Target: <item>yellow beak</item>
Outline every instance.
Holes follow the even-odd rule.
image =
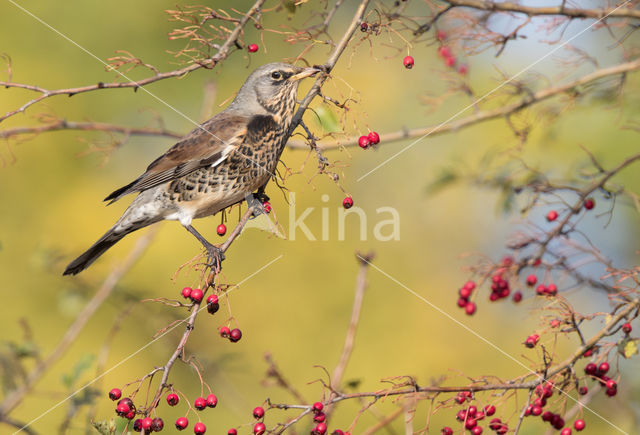
[[[303,69],[298,73],[294,75],[289,78],[289,81],[294,82],[314,75],[321,71],[320,69],[312,67],[308,67],[310,68],[305,68]]]

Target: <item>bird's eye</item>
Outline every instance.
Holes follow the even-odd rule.
[[[280,72],[278,71],[274,71],[273,73],[272,71],[271,77],[276,80],[279,80],[282,76]]]

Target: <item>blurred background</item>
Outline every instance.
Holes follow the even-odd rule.
[[[460,182],[430,195],[428,187],[446,170],[490,177],[513,169],[512,163],[519,160],[555,179],[577,179],[588,163],[585,146],[608,168],[638,149],[637,130],[620,128],[638,121],[638,75],[630,74],[623,95],[595,94],[567,106],[561,98],[521,115],[533,127],[523,147],[503,120],[490,121],[453,133],[426,138],[359,182],[359,178],[414,141],[383,143],[371,151],[352,148],[327,151],[324,156],[337,165],[341,185],[367,215],[366,240],[361,240],[358,218],[347,216],[345,240],[338,240],[339,212],[345,193],[327,177],[316,175],[316,155],[300,150],[285,150],[282,162],[295,173],[285,179],[285,187],[295,194],[296,216],[313,207],[304,222],[318,240],[310,240],[299,230],[294,240],[278,238],[266,231],[247,230],[227,253],[223,280],[231,284],[245,280],[215,316],[200,315],[186,351],[197,358],[220,403],[217,408],[199,414],[212,434],[243,425],[242,433],[250,433],[251,410],[268,398],[277,403],[296,403],[287,392],[263,382],[267,366],[262,355],[269,351],[287,379],[312,402],[322,398],[323,367],[332,372],[341,353],[351,312],[357,270],[356,251],[377,253],[374,263],[384,274],[371,269],[354,351],[344,377],[354,391],[372,391],[390,386],[380,379],[411,374],[423,386],[446,375],[448,384],[466,383],[471,378],[492,374],[506,380],[524,373],[524,369],[403,288],[410,288],[526,365],[534,353],[523,348],[522,340],[541,324],[534,310],[540,306],[529,291],[519,306],[509,301],[489,305],[486,287],[477,294],[478,311],[472,318],[456,307],[457,289],[471,276],[463,269],[478,258],[467,254],[481,253],[496,261],[506,254],[505,239],[527,219],[541,224],[548,208],[540,207],[525,216],[519,214],[520,199],[505,213],[503,192],[471,182]],[[0,280],[4,303],[0,309],[4,395],[24,374],[16,371],[11,356],[36,350],[41,357],[49,353],[115,265],[120,264],[146,229],[127,237],[78,277],[61,277],[64,266],[94,242],[118,219],[131,197],[106,208],[101,198],[140,175],[148,164],[175,142],[167,137],[132,137],[122,146],[112,147],[117,135],[62,131],[2,142],[0,177]],[[444,66],[434,39],[405,48],[400,37],[388,34],[367,38],[358,32],[324,88],[324,93],[338,100],[354,98],[347,116],[317,101],[311,106],[333,111],[339,127],[347,136],[429,126],[446,120],[471,102],[470,96],[446,94],[454,82],[467,83],[480,96],[555,48],[548,41],[571,38],[593,22],[575,20],[563,32],[541,32],[543,19],[536,19],[520,39],[510,42],[498,58],[494,48],[458,61],[469,66],[464,77]],[[105,370],[127,358],[173,320],[187,317],[187,311],[141,300],[149,298],[179,298],[181,287],[198,284],[198,274],[183,272],[173,279],[179,267],[200,252],[200,244],[174,221],[153,226],[158,231],[146,252],[124,277],[63,358],[53,366],[12,415],[22,421],[30,421]],[[164,71],[178,67],[170,52],[182,48],[182,42],[166,39],[175,25],[163,10],[176,8],[176,1],[134,2],[88,2],[72,0],[64,2],[21,2],[24,7],[104,61],[123,49]],[[5,3],[0,14],[0,52],[11,56],[12,81],[56,89],[117,80],[95,59],[13,5]],[[148,90],[194,120],[223,109],[255,66],[296,57],[304,45],[283,43],[285,35],[248,26],[244,40],[261,46],[255,55],[240,50],[214,69],[149,85]],[[154,125],[157,116],[168,130],[186,134],[194,125],[147,94],[126,89],[52,98],[2,123],[2,129],[35,124],[41,114],[79,121],[97,121],[134,126]],[[67,433],[90,433],[88,414],[101,421],[115,416],[107,391],[133,381],[166,362],[183,331],[181,326],[126,361],[89,388],[100,394],[71,421]],[[610,218],[606,198],[596,197],[597,212],[580,223],[593,242],[622,268],[638,265],[638,211],[622,200]],[[638,427],[640,368],[637,358],[621,362],[622,379],[615,399],[599,395],[589,405],[629,433]],[[566,62],[575,52],[561,48],[520,77],[538,89],[594,70],[587,64],[567,74]],[[622,62],[625,46],[615,47],[607,29],[588,30],[570,43],[597,59],[599,68]],[[264,15],[264,27],[284,32],[304,25],[323,2],[308,2],[289,17],[285,11]],[[200,381],[192,369],[178,362],[169,380],[192,399],[200,394]],[[390,216],[375,211],[390,206],[399,214],[399,240],[379,241],[374,236],[374,225]],[[39,433],[54,433],[75,404],[70,400],[44,416],[32,426]],[[607,311],[608,298],[596,292],[582,291],[569,295],[577,310]],[[288,197],[271,182],[267,191],[284,234],[289,235]],[[398,406],[390,397],[363,414],[352,433],[361,433]],[[0,112],[13,110],[35,95],[26,90],[1,89]],[[339,406],[328,427],[347,428],[363,403],[351,401]],[[339,10],[328,32],[337,39],[352,17],[356,4],[348,4]],[[218,336],[217,327],[230,322],[244,331],[242,341],[232,344]],[[430,420],[431,434],[454,422],[455,408],[436,413]],[[221,219],[217,216],[195,222],[195,227],[211,240],[221,240],[214,232]],[[586,410],[583,415],[593,433],[615,433],[611,426]],[[184,402],[175,408],[160,407],[168,431],[187,408]],[[631,167],[615,180],[637,193],[640,172]],[[304,56],[311,63],[324,63],[330,48],[319,44]],[[427,425],[428,404],[421,404],[413,418],[416,431]],[[207,6],[246,10],[250,1],[212,2]],[[520,433],[538,434],[547,427],[527,419]],[[267,411],[266,427],[296,413]],[[515,423],[516,402],[506,401],[501,415]],[[576,341],[560,338],[559,354],[571,352]],[[320,136],[324,131],[309,111],[304,120]],[[202,108],[206,87],[216,86],[213,102]],[[402,67],[402,58],[410,52],[416,63],[411,71]],[[402,416],[390,426],[390,433],[405,433]],[[435,110],[424,102],[435,96],[447,96]],[[509,28],[512,18],[503,17],[494,26]],[[415,2],[415,15],[428,15],[422,4]],[[329,240],[322,240],[322,225],[328,221]],[[148,71],[133,70],[132,78],[147,77]],[[309,431],[310,421],[298,425],[301,433]],[[230,227],[238,214],[228,215]],[[484,403],[500,399],[486,395]],[[278,259],[252,277],[253,272]]]

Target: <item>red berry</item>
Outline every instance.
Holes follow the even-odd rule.
[[[557,286],[554,284],[552,283],[548,285],[546,290],[549,295],[556,295],[557,293]]]
[[[531,409],[531,414],[535,416],[540,416],[538,415],[542,414],[542,407],[537,405],[534,405]]]
[[[251,53],[257,52],[259,47],[258,46],[257,44],[253,43],[254,44],[249,44],[247,47],[248,52]]]
[[[584,370],[587,375],[595,375],[598,370],[598,367],[593,363],[589,363],[585,366]]]
[[[462,297],[458,299],[457,304],[460,308],[462,308],[466,307],[467,303],[469,302],[468,299]]]
[[[600,364],[598,368],[598,372],[600,375],[604,375],[605,374],[609,371],[610,367],[609,363],[605,361]]]
[[[446,39],[446,33],[442,30],[438,30],[436,33],[436,39],[440,41],[442,41]]]
[[[224,338],[228,338],[230,334],[230,329],[226,326],[221,326],[219,330],[220,335]]]
[[[495,418],[490,421],[489,428],[495,431],[499,429],[502,425],[501,419],[497,418]]]
[[[116,409],[116,413],[121,416],[125,416],[127,414],[131,411],[131,408],[128,403],[120,401],[117,405]]]
[[[164,426],[164,421],[160,418],[154,418],[152,424],[151,429],[155,432],[159,432],[163,430]]]
[[[342,430],[338,429],[336,429],[336,431],[335,429],[333,433],[332,431],[332,435],[345,435],[345,434]]]
[[[626,334],[628,334],[632,331],[632,327],[630,323],[624,323],[622,327],[622,331]]]
[[[232,330],[231,330],[229,334],[229,340],[234,343],[239,341],[241,339],[242,335],[242,333],[240,329],[236,328]]]
[[[272,211],[272,207],[270,203],[268,201],[264,201],[263,204],[264,211],[268,214],[269,213]]]
[[[312,409],[314,413],[321,413],[324,407],[322,403],[320,402],[316,402],[312,405]]]
[[[166,398],[167,402],[170,406],[174,406],[178,404],[179,402],[179,397],[177,394],[173,393],[170,394],[166,396],[168,397]]]
[[[194,400],[194,407],[199,410],[202,410],[206,408],[207,404],[206,405],[206,401],[203,397],[199,397]]]
[[[472,405],[467,409],[467,413],[470,417],[474,417],[475,418],[477,411],[477,407],[473,405]]]
[[[379,143],[380,142],[380,138],[378,133],[376,132],[370,132],[367,137],[369,141],[372,145],[375,145]]]
[[[572,432],[570,428],[564,428],[560,433],[560,435],[571,435]]]
[[[361,148],[366,149],[368,148],[371,143],[371,142],[367,136],[360,136],[358,140],[358,144]]]
[[[141,432],[142,430],[142,420],[140,419],[136,419],[133,423],[133,430],[136,432]]]
[[[536,275],[532,274],[526,278],[526,284],[529,286],[533,286],[537,283],[537,279]]]
[[[324,423],[320,423],[316,425],[314,429],[314,432],[320,435],[324,435],[326,433],[327,429],[327,425]]]
[[[201,302],[203,298],[203,294],[202,290],[198,289],[193,289],[190,296],[191,300],[197,303],[199,303]]]
[[[539,285],[538,285],[536,289],[536,293],[539,295],[544,295],[547,291],[547,289],[545,285],[541,284]]]
[[[199,422],[194,425],[194,432],[196,435],[200,435],[205,433],[206,431],[206,425],[201,422]]]
[[[580,395],[586,395],[588,392],[588,387],[586,386],[583,386],[579,387],[578,391]]]
[[[218,235],[220,236],[224,236],[226,233],[227,229],[225,224],[221,224],[219,225],[218,225],[216,230]]]
[[[414,58],[411,56],[406,56],[403,60],[403,64],[407,70],[413,68],[414,64]]]
[[[353,206],[354,202],[352,198],[353,197],[348,196],[344,198],[343,202],[343,206],[345,209],[349,209]]]
[[[368,29],[368,24],[366,22],[362,22],[364,23],[361,23],[360,29],[362,32],[366,32]]]
[[[558,214],[555,210],[553,210],[547,213],[549,214],[546,215],[546,219],[550,222],[557,220]]]
[[[593,198],[587,198],[584,202],[584,207],[586,210],[590,210],[594,208],[595,204],[595,202]]]
[[[586,426],[585,421],[581,419],[579,419],[574,422],[574,428],[578,431],[582,431]]]
[[[556,414],[555,414],[552,419],[552,425],[553,425],[555,429],[559,430],[563,428],[565,423],[563,419],[560,415]]]
[[[318,423],[324,422],[326,418],[326,415],[322,412],[318,413],[314,416],[314,421]]]
[[[476,304],[473,302],[468,302],[465,307],[465,313],[468,315],[472,315],[475,313],[476,309]]]
[[[127,420],[132,420],[135,416],[135,410],[130,410],[125,416],[124,414],[124,418],[129,419]]]
[[[550,321],[550,325],[552,328],[556,328],[561,325],[561,321],[558,319],[554,319]]]
[[[473,291],[476,287],[476,286],[475,282],[470,280],[471,281],[467,281],[464,285],[463,288],[465,288],[471,291]]]
[[[455,56],[449,56],[451,57],[447,57],[444,59],[445,63],[446,66],[451,67],[455,66],[457,60]]]
[[[259,422],[254,425],[253,432],[256,435],[261,435],[265,433],[266,429],[266,427],[264,423]]]
[[[114,401],[117,400],[119,400],[121,398],[122,394],[121,390],[117,388],[113,388],[109,393],[109,398]]]
[[[471,295],[472,291],[469,289],[465,287],[464,287],[460,289],[459,292],[460,297],[464,299],[468,299]]]
[[[450,48],[447,46],[443,45],[438,49],[438,53],[441,57],[446,58],[448,58],[452,56],[452,52]]]
[[[608,379],[605,384],[607,389],[617,389],[617,385],[616,381],[612,379]]]
[[[462,75],[466,75],[468,72],[468,65],[464,64],[462,64],[458,66],[458,73]]]
[[[257,419],[260,419],[264,417],[265,412],[264,408],[260,407],[256,407],[253,411],[253,417]]]
[[[484,412],[487,416],[491,416],[494,415],[496,411],[496,407],[493,405],[488,405],[484,407]]]
[[[453,431],[450,427],[443,427],[441,431],[441,435],[453,435],[454,432]]]
[[[184,298],[190,298],[190,297],[192,290],[190,287],[187,287],[183,288],[181,293]]]
[[[230,430],[229,428],[227,435],[237,435],[238,432],[237,431],[235,428],[231,428]]]
[[[614,388],[610,389],[606,389],[606,395],[610,397],[612,397],[616,395],[617,393],[617,388]]]
[[[471,431],[472,435],[481,435],[483,431],[482,427],[478,426],[475,426]]]
[[[177,419],[175,425],[178,430],[183,430],[188,427],[188,419],[185,417],[181,417]]]
[[[216,395],[214,394],[209,394],[206,398],[206,405],[211,408],[215,408],[218,402],[218,399]]]
[[[542,415],[542,417],[541,417],[543,421],[547,421],[548,422],[552,420],[554,414],[549,411],[545,411]]]
[[[154,420],[149,417],[145,417],[147,418],[142,419],[141,424],[142,429],[147,430],[151,429],[151,428],[153,421]]]
[[[207,311],[211,314],[215,314],[219,309],[218,296],[214,294],[211,294],[207,299]]]
[[[516,291],[513,295],[513,297],[512,297],[514,302],[517,303],[521,301],[523,297],[521,292],[520,291]]]

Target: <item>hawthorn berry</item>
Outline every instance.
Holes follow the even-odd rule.
[[[414,64],[414,58],[411,56],[406,56],[403,60],[403,64],[406,69],[410,69],[413,68]]]
[[[470,405],[467,410],[467,414],[471,417],[475,417],[477,412],[477,407],[473,405]]]
[[[116,413],[124,417],[132,411],[135,412],[135,407],[132,400],[129,398],[123,398],[117,402]]]
[[[478,426],[474,426],[471,431],[472,435],[480,435],[484,432],[483,431],[482,427]]]
[[[531,414],[535,416],[538,416],[542,414],[542,407],[538,405],[534,405],[531,409]]]
[[[585,374],[590,375],[595,375],[598,370],[598,367],[593,363],[589,363],[584,367]]]
[[[528,336],[526,340],[525,341],[525,346],[529,348],[532,348],[536,346],[539,340],[539,335],[537,334],[533,334],[529,336]]]
[[[133,430],[136,432],[141,432],[142,430],[142,420],[140,419],[136,419],[133,424]]]
[[[159,432],[163,430],[164,426],[164,422],[161,417],[160,419],[158,416],[158,418],[154,418],[152,424],[151,429],[155,432]]]
[[[556,220],[558,216],[558,215],[557,211],[553,210],[551,212],[550,210],[546,216],[547,221],[551,222]]]
[[[584,202],[584,207],[586,210],[590,210],[594,208],[595,204],[595,200],[592,198],[587,198]]]
[[[445,65],[449,67],[452,67],[456,65],[457,60],[455,56],[445,57]]]
[[[464,425],[466,429],[471,430],[475,427],[477,426],[477,422],[475,418],[469,417],[468,417],[465,422]]]
[[[495,431],[502,426],[502,423],[500,418],[495,418],[490,421],[489,428]]]
[[[548,285],[546,289],[547,294],[552,295],[556,295],[557,293],[557,286],[554,284],[552,283]]]
[[[450,48],[448,46],[442,45],[438,50],[438,54],[442,57],[446,59],[452,56],[452,52]]]
[[[362,24],[361,22],[360,29],[362,32],[366,32],[368,29],[368,24],[365,22],[363,22]]]
[[[220,236],[224,236],[226,233],[227,229],[225,224],[221,224],[219,225],[218,225],[216,230],[218,235]]]
[[[598,374],[601,376],[605,374],[609,371],[610,367],[609,363],[605,361],[598,366]]]
[[[473,302],[468,302],[465,306],[465,313],[468,315],[472,315],[475,313],[476,309],[476,304]]]
[[[560,433],[560,435],[571,435],[572,432],[570,428],[563,428]]]
[[[189,299],[187,298],[191,298],[190,297],[192,290],[190,287],[184,287],[181,293],[183,297]]]
[[[212,294],[207,299],[207,311],[211,314],[215,314],[219,309],[218,295]]]
[[[558,429],[556,430],[560,430],[564,427],[565,423],[564,420],[559,414],[555,414],[553,417],[551,422],[554,428]]]
[[[371,143],[368,137],[363,135],[364,136],[360,136],[358,140],[358,145],[363,149],[367,149],[370,145]]]
[[[586,386],[583,386],[579,387],[578,391],[580,395],[586,395],[588,392],[588,387]]]
[[[314,413],[321,413],[324,407],[322,403],[320,402],[316,402],[312,405],[312,409]]]
[[[343,203],[343,207],[346,209],[350,209],[354,204],[352,197],[348,196],[344,198]]]
[[[513,301],[516,303],[520,302],[523,298],[523,296],[521,292],[520,291],[516,291],[513,295]]]
[[[318,423],[315,427],[313,432],[319,435],[323,435],[326,433],[327,429],[327,425],[324,423]]]
[[[171,393],[167,395],[166,400],[167,402],[170,406],[174,406],[178,404],[179,402],[179,397],[178,395],[174,393]]]
[[[199,410],[202,410],[206,408],[207,406],[206,401],[203,397],[199,397],[194,400],[194,407]]]
[[[632,331],[632,327],[630,323],[624,323],[622,327],[622,331],[626,334],[628,334]]]
[[[445,32],[442,30],[438,30],[436,33],[436,39],[440,41],[444,41],[446,38],[447,37]]]
[[[473,291],[466,287],[462,287],[459,291],[459,294],[460,298],[467,299],[471,296],[472,292]]]
[[[263,204],[263,208],[266,214],[270,213],[272,211],[272,207],[270,203],[268,201],[264,201]]]
[[[205,433],[206,431],[206,425],[201,422],[199,422],[194,425],[194,432],[196,435],[200,435]]]
[[[467,411],[465,410],[459,410],[456,415],[456,418],[457,420],[462,422],[463,421],[467,418]]]
[[[607,388],[606,391],[606,395],[610,397],[612,397],[616,395],[617,393],[617,388],[610,388],[612,389]]]
[[[260,407],[261,406],[254,408],[253,413],[253,417],[257,419],[260,419],[264,417],[265,413],[265,412],[264,408]]]
[[[242,335],[242,333],[240,329],[236,328],[232,330],[231,330],[229,334],[229,340],[234,343],[239,341],[241,339]]]
[[[224,338],[228,338],[230,334],[230,330],[229,327],[225,326],[223,326],[219,328],[219,330],[220,336]]]
[[[266,429],[266,427],[264,423],[260,422],[258,423],[256,423],[253,428],[253,433],[256,435],[261,435],[265,433]]]
[[[441,431],[441,435],[453,435],[454,432],[453,431],[450,427],[443,427]]]
[[[257,52],[259,48],[257,44],[253,43],[251,45],[250,43],[247,47],[248,52],[251,53]]]
[[[202,300],[204,295],[202,291],[203,290],[195,288],[197,289],[192,289],[190,297],[190,299],[196,303],[200,303]]]
[[[371,145],[375,145],[379,143],[380,142],[380,138],[378,133],[376,132],[369,132],[369,133],[367,136],[368,139],[371,144]]]
[[[121,398],[122,394],[121,390],[117,388],[113,388],[109,393],[109,398],[113,401],[118,400]]]
[[[146,417],[142,419],[141,424],[141,428],[145,430],[146,431],[150,430],[152,425],[153,421],[154,420],[149,417]]]
[[[218,399],[216,395],[214,394],[209,394],[206,398],[206,403],[207,407],[214,408],[215,408],[218,402]]]
[[[612,379],[607,379],[605,385],[607,389],[617,389],[617,385],[616,381]]]
[[[586,426],[585,420],[579,419],[574,422],[574,428],[578,431],[582,431]]]
[[[464,64],[462,64],[458,66],[458,73],[462,75],[466,75],[468,72],[468,65]]]
[[[332,435],[345,435],[345,434],[342,430],[338,429],[336,429],[336,431],[335,429],[333,433],[332,431]]]
[[[314,421],[318,423],[321,423],[325,421],[326,417],[326,415],[322,412],[315,414],[314,417]]]
[[[532,287],[533,286],[537,283],[537,276],[533,274],[530,274],[526,279],[526,283],[527,285]]]
[[[188,419],[185,417],[181,417],[177,419],[175,425],[178,430],[183,430],[188,427]]]
[[[466,306],[469,301],[465,298],[459,297],[457,303],[458,307],[463,308]]]
[[[227,435],[237,435],[238,432],[237,431],[235,428],[231,428],[230,430],[229,428]]]
[[[490,416],[494,415],[496,411],[496,407],[493,405],[488,405],[484,407],[484,412],[486,416]]]

